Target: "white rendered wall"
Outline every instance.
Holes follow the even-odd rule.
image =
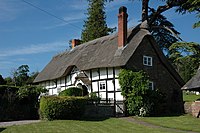
[[[93,92],[98,92],[98,82],[96,81],[97,82],[92,82]]]
[[[102,68],[98,69],[100,70],[100,79],[107,79],[107,73],[106,68]]]
[[[113,80],[107,80],[107,88],[108,86],[107,90],[110,91],[114,91],[114,87]]]
[[[99,80],[99,76],[98,69],[92,69],[92,80]]]

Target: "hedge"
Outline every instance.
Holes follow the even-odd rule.
[[[38,97],[40,93],[40,90],[38,90],[38,87],[32,86],[17,87],[13,86],[4,85],[0,85],[0,121],[20,120],[27,119],[37,119],[39,118],[38,111],[39,104],[38,101]]]
[[[81,88],[75,87],[69,87],[71,88],[67,88],[67,89],[60,92],[59,95],[60,96],[82,96],[83,90]]]
[[[75,97],[57,96],[42,96],[40,100],[40,118],[46,120],[64,119],[80,119],[84,112],[87,99],[88,98],[80,97]]]

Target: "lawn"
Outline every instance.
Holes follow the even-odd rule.
[[[140,118],[136,117],[136,119],[137,119],[150,123],[161,126],[166,127],[178,129],[191,131],[195,131],[200,132],[200,120],[199,118],[195,118],[189,115],[182,115],[182,116],[166,117],[146,117]]]
[[[63,120],[49,121],[45,121],[38,123],[31,124],[25,125],[16,126],[6,127],[6,129],[0,128],[0,131],[3,130],[1,133],[33,133],[31,132],[38,133],[85,133],[140,133],[147,132],[162,133],[166,133],[170,131],[165,131],[162,129],[155,129],[132,123],[125,120],[120,119],[116,118],[110,118],[108,119],[96,121],[88,121],[68,120]]]
[[[200,99],[200,95],[197,95],[189,93],[188,94],[185,92],[183,92],[183,101],[188,102],[192,102],[198,99]]]
[[[173,131],[169,131],[171,130],[160,128],[153,128],[141,125],[121,119],[117,118],[108,118],[110,119],[98,120],[87,120],[83,121],[79,120],[62,120],[48,121],[44,121],[37,123],[30,124],[26,125],[12,126],[4,128],[0,128],[0,132],[3,133],[33,133],[31,132],[38,133],[47,133],[45,132],[52,133],[141,133],[145,132],[164,133],[168,133]],[[194,118],[192,116],[186,115],[182,115],[184,116],[164,117],[134,117],[134,119],[136,119],[140,121],[143,121],[164,127],[172,128],[181,130],[192,131],[200,132],[200,119]]]

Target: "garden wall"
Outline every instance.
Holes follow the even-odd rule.
[[[198,117],[199,119],[200,115],[199,117],[200,113],[200,101],[196,101],[194,102],[186,102],[184,103],[184,107],[185,113],[193,115],[194,117]]]
[[[103,105],[99,104],[97,105],[86,105],[85,110],[84,117],[90,117],[94,118],[99,117],[113,117],[114,115],[114,110],[115,112],[114,107],[115,106],[109,105]]]

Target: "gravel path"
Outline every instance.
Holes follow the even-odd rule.
[[[199,132],[189,131],[181,130],[173,128],[169,128],[156,125],[149,123],[143,121],[137,120],[131,117],[122,117],[118,119],[121,119],[134,123],[142,125],[148,127],[154,128],[158,128],[163,129],[170,132],[174,132],[189,133],[197,133]]]
[[[16,121],[4,122],[0,122],[0,127],[4,127],[16,125],[22,125],[27,124],[40,122],[40,120],[23,120],[21,121]]]

